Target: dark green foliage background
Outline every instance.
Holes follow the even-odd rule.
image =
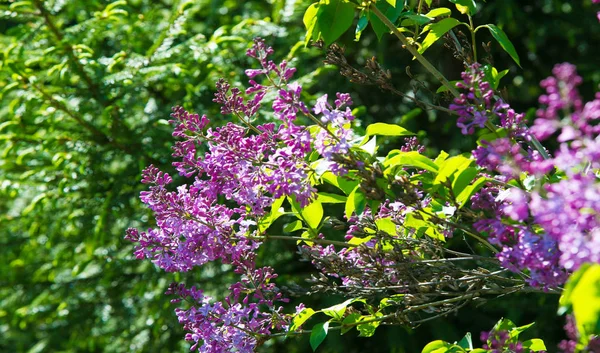
[[[171,106],[180,104],[193,111],[206,114],[217,124],[228,121],[211,101],[215,82],[220,76],[237,83],[245,81],[243,70],[252,64],[244,55],[253,37],[262,36],[275,48],[278,59],[287,58],[299,69],[297,76],[304,85],[308,102],[318,93],[351,92],[357,104],[367,107],[360,117],[363,126],[375,121],[395,122],[420,133],[423,141],[434,150],[471,150],[474,141],[462,137],[449,116],[416,110],[412,103],[368,87],[352,85],[333,68],[321,65],[324,54],[315,48],[303,48],[302,14],[311,2],[306,0],[188,1],[164,0],[131,0],[118,2],[111,14],[108,1],[0,1],[0,352],[183,352],[189,350],[168,298],[162,294],[169,282],[181,280],[201,286],[217,296],[234,278],[227,269],[216,266],[184,275],[163,274],[147,261],[138,261],[132,256],[133,246],[123,239],[126,227],[152,227],[152,216],[138,200],[141,170],[151,162],[169,171],[171,129],[167,122]],[[520,111],[536,105],[539,81],[550,74],[553,64],[568,61],[576,64],[584,78],[588,99],[600,81],[598,62],[600,29],[589,1],[528,1],[505,0],[484,2],[475,22],[501,24],[521,54],[522,70],[514,65],[508,56],[492,45],[496,68],[512,70],[503,82],[506,98]],[[522,295],[493,300],[481,307],[471,306],[452,318],[434,322],[414,331],[393,327],[380,328],[373,339],[356,339],[354,332],[342,337],[332,334],[326,341],[321,351],[364,351],[417,352],[432,339],[458,340],[468,330],[476,337],[503,315],[520,324],[539,321],[530,334],[544,338],[550,348],[560,339],[562,322],[555,314],[557,297]],[[398,90],[410,92],[418,80],[434,92],[437,88],[390,35],[379,42],[367,30],[359,43],[352,42],[353,33],[346,33],[339,42],[347,47],[348,61],[359,66],[374,54],[393,74]],[[310,268],[294,262],[294,245],[275,244],[265,248],[261,255],[283,274],[281,284],[291,281],[302,284]],[[426,53],[450,79],[457,79],[463,66],[439,43]],[[310,350],[307,337],[295,341],[273,342],[264,350],[302,352]],[[310,298],[315,308],[335,304],[335,299]],[[416,81],[406,76],[406,66],[410,65]],[[422,89],[420,94],[428,100],[432,96]],[[385,141],[390,147],[402,141]],[[443,96],[440,105],[449,103]]]

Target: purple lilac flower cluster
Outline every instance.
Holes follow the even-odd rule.
[[[515,342],[510,342],[510,335],[508,331],[502,330],[492,330],[488,332],[487,331],[481,332],[480,339],[484,343],[482,348],[487,350],[487,352],[492,353],[502,353],[506,352],[519,353],[530,352],[530,350],[525,350],[523,343],[519,341]],[[534,352],[541,353],[546,353],[545,350],[534,351]]]
[[[318,132],[315,139],[315,149],[324,157],[329,161],[329,165],[330,171],[336,175],[346,174],[347,170],[341,164],[334,161],[336,155],[344,155],[348,153],[351,145],[351,141],[354,137],[353,131],[350,127],[351,123],[354,119],[350,108],[352,101],[349,94],[341,93],[337,93],[335,103],[335,108],[330,105],[327,93],[318,99],[312,111],[320,117],[321,127]]]
[[[523,122],[524,114],[518,114],[507,104],[500,98],[496,96],[494,91],[485,79],[485,73],[479,63],[475,63],[468,67],[466,71],[461,74],[463,81],[457,83],[457,87],[466,91],[466,93],[461,93],[449,107],[458,114],[457,124],[463,134],[473,134],[475,131],[475,127],[484,128],[492,118],[499,117],[501,126],[510,130],[516,135],[522,135],[524,132]]]
[[[560,349],[560,353],[573,353],[577,352],[586,353],[591,353],[600,352],[600,336],[595,336],[590,339],[587,345],[587,347],[577,350],[577,345],[579,341],[579,334],[574,316],[572,315],[567,315],[566,319],[566,323],[564,329],[566,333],[568,338],[567,340],[563,340],[559,343],[558,348]]]
[[[537,186],[530,192],[524,191],[523,187],[509,187],[503,191],[497,188],[484,188],[472,198],[474,208],[484,209],[490,218],[477,221],[474,226],[477,230],[488,234],[490,242],[503,248],[498,257],[504,266],[514,271],[531,270],[531,285],[546,287],[560,285],[566,280],[567,272],[575,270],[584,262],[600,262],[600,184],[594,172],[600,167],[600,125],[596,124],[600,116],[600,93],[596,93],[596,99],[584,104],[576,88],[582,82],[573,65],[565,63],[554,66],[553,76],[542,81],[541,85],[547,92],[538,99],[543,106],[539,111],[530,132],[520,127],[522,118],[515,119],[510,123],[500,114],[501,125],[509,131],[509,137],[497,139],[491,142],[484,141],[473,153],[479,166],[498,173],[495,178],[504,182],[514,180],[519,184],[525,174],[535,177]],[[478,87],[486,87],[485,97],[494,96],[481,80],[481,73],[474,73],[472,67],[462,76],[466,79],[460,86],[470,91],[457,105],[464,104],[462,108],[453,107],[465,119],[466,113],[484,104],[488,113],[497,114],[485,100],[476,100]],[[523,142],[530,141],[532,136],[542,141],[556,135],[560,145],[553,157],[544,158],[540,151],[532,149]],[[511,111],[505,105],[504,116],[519,116]],[[552,173],[560,177],[552,184],[547,176]]]
[[[300,98],[302,86],[289,82],[295,70],[284,61],[278,65],[268,58],[274,51],[258,38],[246,54],[259,61],[262,69],[246,70],[250,86],[245,92],[223,80],[218,81],[214,102],[221,105],[221,113],[235,115],[243,124],[230,124],[210,129],[208,117],[189,113],[180,107],[173,108],[171,123],[175,125],[173,136],[179,139],[173,147],[174,166],[180,175],[191,179],[188,185],[184,184],[171,191],[172,177],[152,165],[144,169],[142,183],[149,185],[149,190],[141,193],[141,199],[154,213],[157,227],[144,232],[131,228],[125,238],[136,243],[135,254],[138,259],[149,258],[159,267],[169,272],[184,272],[213,261],[230,264],[242,280],[229,286],[230,295],[222,301],[214,301],[194,287],[188,289],[182,284],[173,285],[168,292],[193,303],[188,310],[176,309],[179,320],[190,333],[186,337],[200,352],[252,352],[272,330],[282,330],[289,325],[289,317],[277,303],[288,302],[271,281],[278,277],[270,267],[256,267],[254,253],[264,239],[257,225],[276,199],[292,196],[303,208],[316,198],[316,190],[311,186],[308,176],[307,156],[312,150],[312,138],[307,128],[295,123],[298,114],[314,117]],[[323,115],[322,124],[335,141],[325,137],[318,138],[313,147],[327,159],[333,160],[338,153],[348,153],[350,133],[348,124],[353,118],[349,108],[352,102],[348,94],[338,94],[334,110],[326,101],[326,95],[318,101],[314,112]],[[260,113],[261,105],[269,89],[277,92],[271,108],[281,124],[268,123],[260,125],[252,124]],[[265,76],[266,86],[254,80],[259,74]],[[206,151],[198,153],[199,147]]]

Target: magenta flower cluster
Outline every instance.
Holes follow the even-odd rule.
[[[291,197],[304,208],[316,198],[316,190],[310,185],[308,155],[314,148],[332,163],[338,153],[348,153],[351,134],[348,123],[354,119],[349,109],[352,100],[348,94],[338,94],[334,109],[327,104],[326,95],[317,101],[314,112],[323,116],[320,124],[327,137],[320,133],[314,142],[307,128],[296,123],[299,114],[315,119],[300,98],[302,86],[289,82],[295,70],[284,61],[276,65],[269,57],[274,51],[258,38],[246,54],[260,62],[261,69],[246,70],[250,86],[245,92],[223,80],[218,81],[214,102],[221,105],[221,113],[233,115],[241,124],[230,123],[213,129],[207,117],[189,113],[180,107],[173,108],[171,123],[175,125],[173,136],[179,139],[173,147],[174,166],[182,177],[189,178],[190,182],[172,189],[173,177],[151,165],[143,171],[142,183],[149,185],[149,190],[141,193],[141,200],[154,212],[156,227],[143,232],[133,229],[127,231],[126,239],[136,243],[135,254],[138,259],[146,258],[167,272],[185,272],[213,261],[231,265],[241,279],[229,287],[230,295],[221,301],[215,301],[194,287],[187,288],[182,284],[174,284],[167,292],[191,303],[187,310],[177,309],[178,319],[189,333],[186,337],[200,352],[252,352],[272,330],[281,331],[289,326],[290,316],[285,314],[280,304],[288,301],[272,281],[278,277],[272,268],[255,266],[256,251],[265,239],[258,226],[261,219],[269,212],[274,201],[282,197]],[[270,90],[277,94],[270,108],[281,123],[254,124],[260,113],[264,98]],[[266,86],[255,80],[264,76]]]
[[[508,131],[508,137],[500,138],[490,142],[484,141],[473,153],[478,165],[498,174],[494,177],[502,182],[514,181],[516,186],[505,188],[485,188],[473,197],[473,207],[484,210],[489,217],[474,223],[476,229],[487,234],[491,243],[500,246],[503,250],[497,255],[504,266],[514,271],[530,270],[531,274],[530,283],[536,286],[550,287],[562,284],[566,279],[568,272],[575,270],[584,262],[600,262],[600,184],[594,172],[600,167],[600,125],[596,124],[600,116],[600,93],[596,94],[596,99],[584,104],[576,87],[582,82],[573,65],[565,63],[555,66],[552,76],[542,81],[541,86],[547,92],[538,98],[542,107],[537,112],[533,126],[528,130],[521,125],[522,117],[502,103],[504,110],[500,112],[486,99],[494,95],[483,80],[482,75],[476,64],[463,74],[464,81],[461,86],[469,90],[454,107],[463,121],[475,110],[487,112],[486,119],[500,117],[500,125]],[[555,136],[560,147],[549,157],[544,158],[545,150],[533,149],[531,141],[537,139],[543,141]],[[528,192],[521,183],[528,174],[534,184]],[[471,125],[483,126],[471,121]]]
[[[500,126],[512,130],[515,135],[524,133],[522,125],[524,114],[518,114],[496,94],[489,84],[485,79],[485,73],[479,63],[475,63],[468,67],[466,71],[461,74],[462,81],[457,83],[457,87],[466,91],[460,94],[449,107],[458,114],[457,125],[463,134],[473,134],[476,127],[483,128],[496,117],[500,119]]]

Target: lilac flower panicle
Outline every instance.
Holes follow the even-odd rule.
[[[302,87],[296,83],[288,83],[295,71],[286,61],[276,65],[268,58],[274,51],[258,38],[247,54],[258,60],[262,69],[245,71],[250,80],[250,87],[244,91],[222,80],[218,81],[214,101],[221,105],[221,113],[235,115],[244,125],[229,123],[219,127],[208,128],[208,117],[189,113],[180,107],[173,108],[171,123],[175,124],[173,136],[179,139],[173,147],[174,166],[181,175],[190,179],[189,183],[171,190],[172,177],[151,165],[143,171],[142,182],[150,187],[141,193],[140,198],[154,213],[156,227],[143,232],[133,229],[127,230],[126,239],[136,243],[135,256],[139,259],[147,258],[167,272],[184,272],[213,261],[230,264],[241,279],[229,287],[230,294],[221,301],[216,301],[194,288],[186,289],[184,285],[174,285],[167,292],[176,296],[175,302],[187,297],[193,303],[189,308],[176,310],[180,322],[188,332],[185,338],[193,343],[192,349],[202,352],[254,352],[261,338],[276,330],[282,331],[290,325],[290,316],[284,313],[280,304],[288,301],[274,283],[277,275],[270,267],[255,267],[255,251],[261,244],[256,220],[267,213],[275,200],[284,196],[294,197],[303,208],[316,198],[316,190],[311,186],[308,176],[307,154],[311,152],[311,136],[305,127],[293,124],[297,113],[309,114],[308,109],[300,99]],[[282,122],[280,126],[270,123],[255,126],[250,124],[258,113],[267,91],[274,88],[279,92],[272,108]],[[339,108],[351,103],[349,95],[339,95],[335,105]],[[268,75],[274,86],[266,86],[255,81],[261,75]],[[197,153],[201,146],[204,153]]]
[[[526,128],[523,124],[524,114],[515,112],[511,107],[500,98],[496,96],[494,91],[485,79],[485,72],[479,63],[475,63],[468,67],[466,71],[461,74],[463,81],[456,83],[457,88],[467,91],[460,94],[449,107],[458,114],[457,125],[465,135],[474,133],[476,127],[483,129],[490,120],[497,117],[500,121],[500,126],[506,129],[511,136],[522,137],[526,137],[528,133]]]
[[[336,175],[340,175],[346,173],[346,169],[334,159],[336,155],[344,155],[349,152],[351,145],[351,140],[355,137],[350,126],[354,118],[350,106],[352,102],[350,95],[342,93],[336,93],[335,107],[332,107],[328,101],[328,95],[326,94],[318,98],[313,109],[314,113],[319,116],[323,126],[317,133],[314,144],[315,149],[327,160],[330,162],[330,171]]]

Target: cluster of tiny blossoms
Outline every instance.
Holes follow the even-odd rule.
[[[483,349],[486,349],[486,352],[493,353],[502,353],[506,352],[517,353],[531,352],[542,353],[546,353],[545,350],[532,351],[528,349],[526,351],[522,342],[518,341],[514,342],[511,341],[509,332],[505,330],[496,330],[492,329],[490,332],[485,331],[480,334],[480,340],[484,342]]]
[[[463,128],[463,133],[472,133],[471,127],[476,126],[482,127],[493,118],[500,117],[500,126],[507,130],[508,137],[497,139],[491,142],[484,141],[473,153],[479,166],[498,173],[495,178],[504,183],[511,181],[515,186],[500,188],[491,186],[483,189],[473,197],[473,208],[485,211],[488,217],[474,224],[478,231],[487,233],[491,242],[503,248],[498,256],[504,266],[514,271],[531,270],[531,285],[548,287],[562,284],[567,276],[567,272],[575,270],[584,262],[600,262],[600,184],[595,173],[600,166],[600,125],[596,124],[600,116],[600,93],[596,93],[596,99],[584,104],[576,88],[582,82],[573,65],[565,63],[554,66],[553,76],[542,81],[541,85],[547,92],[538,99],[544,108],[538,110],[533,126],[529,130],[521,124],[522,116],[515,113],[502,102],[503,110],[495,109],[501,101],[492,99],[493,93],[483,79],[483,73],[477,63],[463,74],[464,82],[459,86],[469,91],[455,101],[453,108],[460,116],[458,125]],[[532,148],[537,140],[543,141],[555,136],[560,147],[550,156],[538,143],[538,148]],[[533,186],[525,187],[523,182],[525,175],[533,179]]]
[[[188,332],[186,339],[194,343],[192,348],[204,352],[253,352],[273,330],[286,330],[291,316],[284,314],[280,304],[288,301],[272,282],[277,276],[273,268],[256,266],[256,250],[265,238],[256,226],[270,209],[274,201],[282,197],[293,197],[303,208],[315,199],[316,191],[309,182],[307,158],[314,147],[334,168],[336,155],[348,152],[350,133],[348,124],[353,118],[348,107],[352,103],[348,94],[338,94],[334,109],[327,102],[327,95],[318,100],[313,112],[324,117],[319,121],[299,98],[303,87],[289,81],[295,71],[284,61],[278,65],[268,58],[274,51],[257,38],[246,54],[260,62],[261,68],[246,71],[251,86],[244,92],[223,80],[218,81],[214,102],[221,105],[221,113],[235,116],[242,124],[229,123],[212,129],[208,117],[189,113],[180,107],[173,108],[171,123],[175,125],[173,136],[179,139],[173,147],[174,166],[180,175],[191,181],[172,190],[173,178],[152,165],[144,169],[142,183],[149,185],[149,190],[141,193],[141,199],[154,212],[156,227],[143,232],[133,229],[127,231],[126,239],[136,243],[135,255],[139,259],[148,258],[159,267],[169,272],[184,272],[213,261],[230,264],[241,279],[229,287],[230,294],[223,301],[215,301],[195,287],[188,288],[183,284],[173,284],[167,293],[192,303],[188,310],[176,309],[179,320]],[[277,93],[271,107],[275,116],[281,123],[252,124],[260,113],[262,103],[269,89]],[[315,142],[306,127],[295,123],[298,113],[317,121],[320,129]],[[265,76],[266,86],[254,80],[260,75]]]

